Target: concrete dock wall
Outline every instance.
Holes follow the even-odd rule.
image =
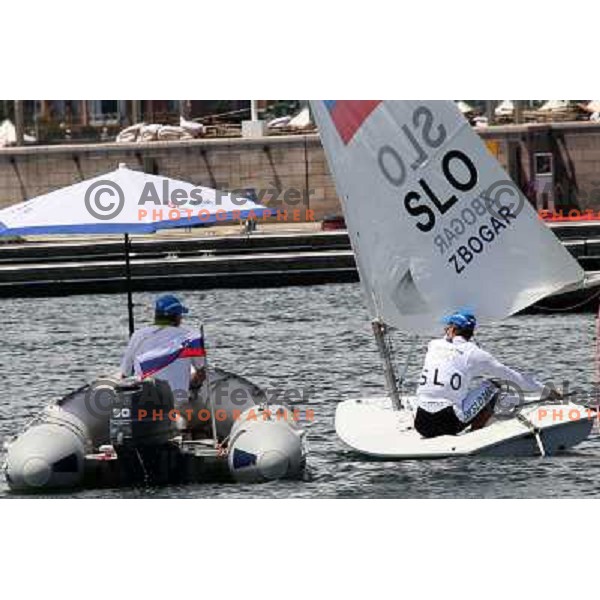
[[[540,210],[563,211],[566,216],[571,209],[581,212],[592,210],[597,214],[600,210],[600,123],[578,122],[571,123],[535,124],[516,126],[493,127],[481,131],[481,136],[531,201]],[[536,173],[536,159],[551,155],[553,170],[552,177]]]
[[[284,208],[289,211],[289,220],[304,220],[313,216],[318,220],[327,214],[339,212],[338,200],[318,136],[314,135],[304,136],[283,136],[249,140],[235,139],[201,140],[136,144],[111,144],[0,149],[0,206],[5,206],[113,170],[120,163],[126,163],[130,168],[141,169],[147,172],[185,180],[223,190],[254,189],[265,204],[272,207]]]
[[[5,206],[112,170],[121,162],[148,172],[183,179],[198,184],[225,190],[253,188],[265,205],[287,209],[289,220],[318,219],[340,211],[338,199],[318,135],[312,134],[254,139],[226,139],[144,143],[33,147],[0,149],[0,206]],[[538,208],[561,209],[600,210],[600,124],[579,123],[493,127],[481,131],[481,135],[489,147]],[[548,192],[540,195],[540,180],[535,173],[536,156],[540,153],[553,155],[554,173]]]

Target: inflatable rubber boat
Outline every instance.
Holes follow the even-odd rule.
[[[284,478],[300,478],[306,465],[304,434],[285,406],[269,406],[263,391],[243,377],[218,369],[211,369],[206,383],[194,394],[185,409],[175,409],[173,397],[168,384],[158,379],[147,379],[104,377],[82,387],[46,407],[22,432],[6,444],[5,476],[11,491],[34,492],[85,487],[112,487],[132,485],[155,485],[225,481],[252,483]]]

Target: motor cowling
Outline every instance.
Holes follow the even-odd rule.
[[[110,442],[116,449],[123,446],[134,446],[138,448],[153,446],[158,446],[169,443],[174,434],[175,425],[174,398],[168,383],[161,380],[147,379],[143,381],[132,378],[123,381],[116,386],[112,401],[109,426]]]

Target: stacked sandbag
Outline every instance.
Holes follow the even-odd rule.
[[[314,127],[311,117],[310,112],[308,107],[305,107],[289,121],[288,126],[290,129],[297,130],[309,129]]]
[[[116,138],[116,142],[127,143],[136,142],[140,134],[141,129],[146,125],[142,123],[139,123],[126,128],[119,133]]]
[[[456,101],[456,103],[458,110],[467,118],[469,118],[477,112],[475,108],[463,100]]]
[[[187,121],[181,117],[179,126],[169,125],[139,123],[126,128],[117,135],[116,141],[120,143],[129,143],[138,142],[142,143],[156,141],[168,141],[187,140],[201,137],[205,131],[203,124]]]
[[[494,110],[495,121],[500,124],[501,123],[505,123],[514,121],[515,109],[514,102],[511,100],[503,100]]]
[[[184,119],[184,117],[180,117],[180,127],[189,135],[194,138],[202,137],[205,133],[205,128],[203,124],[191,121]]]
[[[578,105],[569,100],[549,100],[536,111],[536,121],[541,122],[573,121],[580,120],[585,111]]]
[[[287,127],[291,121],[292,117],[288,115],[285,116],[277,117],[271,120],[267,124],[268,129],[279,129]]]
[[[140,133],[138,139],[139,143],[140,142],[158,141],[158,134],[162,126],[159,124],[148,124],[150,125],[145,125],[140,129]]]
[[[589,115],[589,120],[595,122],[600,122],[600,100],[592,100],[581,108]]]
[[[16,134],[16,129],[14,125],[11,120],[5,119],[0,125],[0,147],[15,146],[17,137]],[[24,142],[29,143],[36,143],[36,138],[25,133],[23,137]]]
[[[158,140],[163,141],[171,141],[187,139],[193,139],[193,136],[186,132],[182,127],[176,126],[171,126],[165,125],[160,127],[157,134]]]

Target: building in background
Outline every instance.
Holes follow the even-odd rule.
[[[166,124],[179,124],[180,115],[187,119],[201,121],[206,124],[229,123],[237,123],[250,118],[250,100],[21,100],[24,133],[36,138],[38,144],[80,143],[112,140],[121,129],[138,122]],[[300,102],[296,100],[259,100],[257,103],[260,116],[267,118],[290,114],[299,108]],[[0,104],[0,122],[5,119],[15,122],[15,100],[2,100]]]

